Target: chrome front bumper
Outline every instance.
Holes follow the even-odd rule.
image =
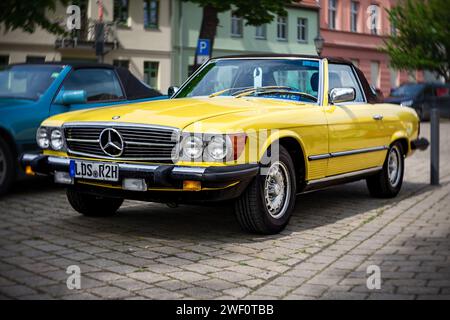
[[[119,167],[119,174],[120,178],[137,178],[150,179],[152,185],[165,186],[173,186],[175,182],[187,180],[206,182],[217,182],[238,181],[251,179],[257,175],[259,171],[259,164],[250,164],[227,166],[202,167],[180,166],[168,164],[154,165],[122,163],[116,163]],[[39,154],[24,154],[19,161],[24,168],[30,166],[33,172],[43,175],[51,175],[56,171],[69,172],[70,161],[74,159],[60,157],[43,155]]]

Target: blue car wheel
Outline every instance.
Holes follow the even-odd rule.
[[[9,146],[4,140],[0,138],[0,195],[6,193],[10,187],[14,179],[15,170],[14,167],[14,163]]]

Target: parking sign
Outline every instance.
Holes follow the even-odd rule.
[[[210,40],[208,39],[199,39],[198,41],[196,53],[197,55],[197,64],[201,64],[208,60],[210,57],[211,48],[210,45]]]

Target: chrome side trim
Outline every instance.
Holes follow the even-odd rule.
[[[389,148],[386,146],[377,146],[379,147],[375,147],[359,149],[347,151],[337,152],[331,153],[332,158],[333,157],[337,157],[351,155],[379,151],[386,150]]]
[[[331,157],[331,154],[329,153],[325,154],[322,154],[310,156],[307,158],[311,161],[318,160],[327,159]]]
[[[376,146],[378,147],[373,147],[367,148],[357,149],[346,151],[335,152],[323,154],[309,156],[308,158],[310,161],[326,159],[336,157],[346,156],[365,153],[381,151],[389,149],[389,147],[387,146]]]
[[[330,181],[342,179],[349,178],[356,176],[361,175],[372,173],[382,170],[382,166],[371,168],[346,173],[327,177],[324,178],[311,180],[307,182],[307,185],[311,185]]]

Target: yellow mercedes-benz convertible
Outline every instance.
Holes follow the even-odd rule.
[[[172,88],[173,94],[169,100],[139,103],[72,112],[52,117],[43,122],[37,133],[37,142],[43,150],[43,155],[24,154],[21,161],[28,173],[53,175],[56,183],[66,184],[68,201],[76,211],[88,216],[108,216],[116,213],[124,199],[162,202],[172,206],[182,203],[203,203],[233,200],[238,221],[245,230],[266,234],[279,232],[287,225],[295,204],[296,194],[340,183],[365,179],[371,195],[378,197],[395,197],[401,189],[404,171],[404,159],[416,149],[427,147],[427,141],[419,138],[419,120],[415,111],[407,107],[380,103],[361,71],[346,60],[303,56],[274,55],[270,56],[237,56],[212,59],[201,67],[179,88]],[[83,93],[88,97],[101,95],[107,98],[110,89],[100,84]]]

